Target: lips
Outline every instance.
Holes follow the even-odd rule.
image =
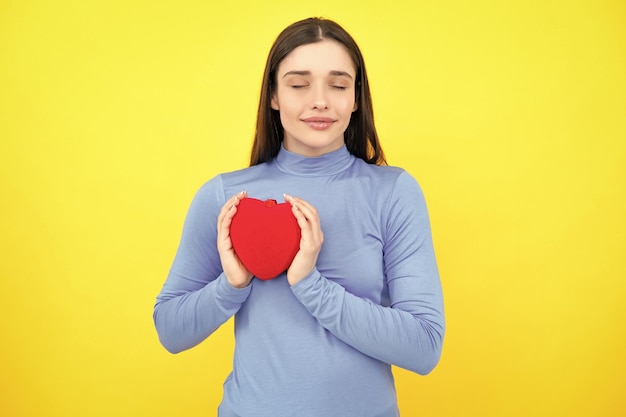
[[[330,128],[336,120],[331,118],[325,117],[308,117],[301,120],[311,128],[317,130],[324,130]]]

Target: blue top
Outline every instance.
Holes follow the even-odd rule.
[[[399,415],[391,364],[423,374],[430,372],[439,361],[445,328],[442,293],[433,247],[426,205],[419,185],[408,173],[400,168],[368,164],[350,154],[345,147],[317,158],[304,157],[282,149],[273,161],[215,177],[202,186],[193,200],[186,219],[179,248],[169,274],[155,305],[154,320],[162,344],[171,352],[180,352],[199,344],[234,314],[236,343],[232,373],[226,379],[219,417],[270,417],[326,417],[333,416],[386,417]],[[284,274],[270,281],[254,280],[243,290],[230,286],[223,273],[216,245],[218,213],[227,199],[243,190],[252,198],[283,200],[283,193],[303,198],[318,210],[324,238],[316,269],[292,287]]]

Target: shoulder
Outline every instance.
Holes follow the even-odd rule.
[[[265,177],[271,164],[266,163],[227,172],[221,173],[210,179],[201,186],[196,195],[196,199],[204,201],[210,200],[217,203],[222,206],[230,195],[243,190],[247,190],[247,188],[252,181]]]
[[[374,195],[379,203],[384,217],[387,223],[416,216],[420,218],[420,221],[427,221],[427,206],[425,196],[421,187],[416,178],[403,168],[395,166],[380,166],[374,165],[361,161],[358,169],[367,176],[367,182],[368,189],[375,192],[370,195]]]
[[[260,164],[220,174],[219,176],[225,185],[227,186],[231,184],[243,181],[248,181],[261,175],[269,169],[271,163],[262,163]]]
[[[355,166],[357,170],[365,172],[370,175],[382,178],[388,179],[392,179],[397,177],[406,171],[401,167],[386,165],[377,165],[368,163],[363,160],[359,158],[355,158]]]
[[[369,164],[362,160],[358,159],[356,162],[357,171],[368,177],[378,185],[383,187],[393,193],[401,193],[404,191],[418,191],[421,193],[420,187],[416,179],[407,171],[403,168],[395,166],[377,165]]]
[[[219,176],[221,181],[223,192],[227,198],[242,191],[254,192],[258,185],[258,184],[266,181],[271,178],[276,177],[271,175],[272,169],[272,162],[267,162],[234,171],[223,173]]]

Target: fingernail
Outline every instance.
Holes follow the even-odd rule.
[[[284,197],[285,201],[291,201],[292,199],[293,198],[289,195],[285,193],[284,192]]]

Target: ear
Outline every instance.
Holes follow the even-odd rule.
[[[355,100],[352,112],[355,112],[358,108],[358,102]]]
[[[271,100],[271,108],[275,110],[279,110],[279,107],[278,102],[276,98],[276,94],[273,94]]]

